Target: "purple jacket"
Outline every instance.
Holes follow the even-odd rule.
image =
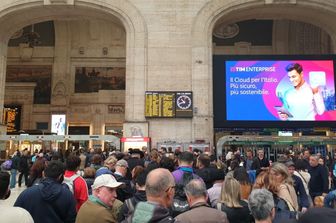
[[[194,172],[192,168],[193,167],[183,166],[179,166],[177,170],[173,171],[172,174],[174,178],[176,183],[181,181],[182,179],[183,173],[185,172],[189,172],[193,173],[193,179],[199,179],[203,180],[198,175],[194,174]]]

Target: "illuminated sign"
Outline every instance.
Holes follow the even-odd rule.
[[[53,114],[51,118],[52,119],[51,132],[56,133],[58,134],[56,135],[65,135],[66,123],[66,115],[64,114]]]
[[[129,138],[123,137],[122,139],[121,137],[121,142],[150,142],[150,138],[148,137],[139,137]]]
[[[17,132],[20,131],[20,127],[21,111],[21,106],[17,105],[5,105],[4,107],[3,118],[3,122],[7,127],[7,133]]]

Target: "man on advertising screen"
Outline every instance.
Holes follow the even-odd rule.
[[[317,114],[322,115],[326,109],[325,108],[324,101],[321,92],[318,85],[313,84],[311,79],[310,86],[303,77],[303,69],[301,65],[297,63],[290,63],[286,68],[287,74],[290,81],[293,87],[285,91],[283,95],[283,107],[275,107],[278,111],[279,117],[282,120],[289,120],[304,121],[315,120],[315,115]]]
[[[59,117],[59,118],[55,124],[54,126],[54,130],[57,134],[58,135],[64,135],[65,133],[65,122],[62,117]]]

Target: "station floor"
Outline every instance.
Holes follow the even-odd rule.
[[[26,189],[28,187],[24,186],[18,187],[18,185],[16,185],[16,187],[12,189],[11,190],[11,194],[9,198],[0,202],[3,204],[13,206],[16,200],[20,193]]]

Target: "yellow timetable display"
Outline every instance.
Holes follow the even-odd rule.
[[[7,127],[7,133],[18,132],[20,129],[20,124],[21,110],[21,106],[17,105],[5,105],[4,107],[3,118],[3,122]]]
[[[145,116],[148,118],[164,118],[187,117],[192,117],[192,112],[190,113],[192,110],[192,96],[191,98],[192,93],[190,92],[146,92],[145,99]],[[179,102],[180,103],[181,103],[181,99],[180,95],[182,94],[182,95],[186,94],[190,97],[190,101],[188,101],[190,108],[188,109],[189,111],[187,115],[183,114],[181,117],[181,114],[179,106],[178,108],[176,102],[177,96],[180,97]]]
[[[146,92],[146,105],[145,116],[148,117],[175,117],[175,102],[174,104],[175,98],[175,93],[163,92]]]

